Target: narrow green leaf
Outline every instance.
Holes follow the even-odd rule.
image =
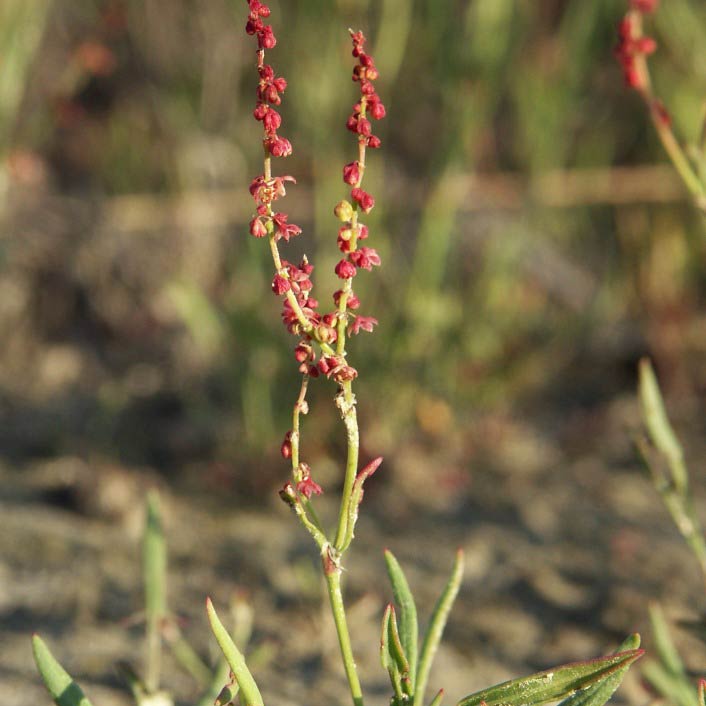
[[[423,641],[417,676],[417,683],[414,696],[413,706],[420,706],[423,702],[431,667],[443,633],[450,612],[459,590],[463,575],[463,551],[458,549],[451,575],[434,609]]]
[[[643,654],[645,650],[634,649],[591,660],[567,664],[522,678],[508,681],[481,691],[466,697],[459,702],[459,706],[479,706],[483,701],[488,706],[531,706],[564,699],[583,689],[604,680],[622,668],[629,666]]]
[[[669,673],[675,676],[685,676],[686,673],[684,665],[671,637],[670,630],[663,612],[658,603],[651,603],[649,606],[649,614],[657,653],[663,665]]]
[[[390,606],[390,615],[388,623],[388,645],[389,653],[397,668],[402,676],[408,676],[410,671],[410,665],[404,650],[399,633],[395,610],[393,606]]]
[[[143,539],[143,566],[145,586],[145,608],[148,621],[152,620],[159,621],[165,616],[167,610],[166,591],[166,582],[167,552],[160,507],[159,498],[156,492],[150,492],[147,501],[145,529]]]
[[[641,671],[643,676],[656,692],[663,696],[664,700],[676,706],[698,706],[699,701],[697,693],[686,675],[676,675],[668,671],[663,664],[655,660],[650,660],[643,667]]]
[[[675,488],[682,495],[686,494],[688,486],[688,475],[684,462],[682,447],[669,421],[656,377],[650,362],[647,358],[643,358],[639,365],[639,394],[644,422],[652,442],[655,446],[667,459]]]
[[[409,676],[413,691],[416,687],[416,679],[418,659],[418,627],[416,606],[406,578],[397,560],[390,551],[386,549],[385,556],[388,574],[392,585],[394,597],[400,612],[399,632],[402,646],[409,665]]]
[[[604,706],[620,685],[630,666],[629,664],[621,668],[605,679],[583,690],[578,692],[561,702],[558,706]],[[637,633],[628,636],[617,651],[619,653],[628,650],[640,648],[640,637]]]
[[[53,656],[45,643],[36,633],[32,639],[33,652],[36,665],[45,685],[57,706],[91,706],[90,702],[77,684]]]
[[[263,706],[262,697],[256,683],[247,667],[243,656],[236,646],[218,617],[210,598],[207,598],[207,611],[212,630],[236,679],[240,689],[241,697],[248,706]]]

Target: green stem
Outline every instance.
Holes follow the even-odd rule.
[[[347,440],[347,458],[344,483],[341,499],[338,528],[334,545],[338,551],[344,546],[348,530],[349,514],[349,507],[358,466],[359,444],[359,434],[354,396],[352,390],[351,381],[347,381],[342,384],[342,390],[337,400],[346,430]]]
[[[331,547],[323,555],[323,564],[327,585],[329,598],[336,629],[344,667],[354,706],[363,706],[363,700],[362,691],[352,650],[341,589],[341,568],[331,555]]]

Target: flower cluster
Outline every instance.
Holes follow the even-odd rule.
[[[358,221],[358,212],[368,214],[375,205],[374,197],[361,188],[365,167],[366,148],[378,148],[381,144],[380,138],[373,134],[371,119],[380,120],[385,117],[386,109],[375,89],[374,82],[379,75],[373,59],[364,49],[366,39],[362,32],[351,32],[353,47],[352,55],[359,61],[354,68],[352,77],[360,86],[360,97],[347,121],[347,128],[358,136],[359,155],[357,160],[345,165],[343,169],[343,182],[351,186],[350,199],[341,201],[334,210],[335,215],[343,224],[339,230],[337,242],[339,248],[345,257],[338,262],[335,268],[336,275],[345,282],[343,289],[334,293],[334,302],[339,309],[339,315],[344,316],[347,310],[357,309],[359,302],[352,289],[350,282],[360,268],[369,270],[374,266],[380,265],[381,261],[375,249],[368,247],[359,247],[359,242],[368,238],[368,227]],[[358,333],[362,330],[371,331],[377,322],[375,318],[355,316],[347,327],[349,335]]]
[[[313,480],[308,465],[299,461],[298,415],[309,411],[305,398],[307,379],[323,375],[337,382],[351,400],[350,384],[359,374],[346,360],[345,337],[363,331],[372,332],[378,320],[355,313],[361,304],[350,283],[358,270],[380,265],[380,257],[374,248],[359,245],[369,236],[368,227],[358,220],[359,213],[369,213],[375,205],[374,197],[361,188],[365,168],[366,148],[379,148],[381,141],[373,132],[371,120],[381,120],[387,112],[372,83],[379,77],[373,59],[364,51],[365,39],[361,32],[351,32],[354,56],[357,60],[352,80],[360,85],[360,95],[347,122],[347,128],[357,135],[358,159],[343,168],[343,181],[351,187],[350,200],[341,201],[335,208],[335,214],[342,224],[338,232],[338,247],[344,256],[335,267],[336,274],[343,282],[341,288],[333,294],[334,311],[319,313],[319,303],[312,295],[313,284],[311,278],[313,267],[305,256],[298,266],[282,258],[279,252],[279,241],[288,241],[301,233],[301,228],[289,222],[288,214],[275,209],[275,202],[285,196],[287,184],[296,182],[292,176],[272,176],[272,157],[285,157],[293,153],[290,142],[278,134],[283,119],[276,108],[282,104],[281,94],[288,88],[286,80],[276,75],[273,67],[265,63],[265,51],[274,47],[277,41],[271,26],[265,24],[264,19],[270,16],[270,8],[259,0],[247,0],[250,10],[245,32],[256,36],[259,78],[254,118],[263,124],[264,171],[250,183],[250,192],[256,204],[256,212],[250,222],[248,231],[255,237],[269,239],[276,271],[271,286],[275,295],[283,298],[282,320],[288,331],[299,338],[293,354],[303,377],[301,396],[295,408],[295,428],[286,435],[281,448],[282,456],[291,459],[295,484],[285,493],[290,499],[298,494],[308,498],[322,490]]]
[[[626,86],[643,92],[648,89],[646,72],[640,67],[639,60],[653,53],[657,46],[655,40],[642,34],[642,14],[653,12],[657,8],[658,0],[631,0],[631,9],[625,16],[618,27],[619,41],[614,53],[622,68]]]

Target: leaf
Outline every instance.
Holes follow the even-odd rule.
[[[571,696],[560,703],[559,706],[603,706],[611,697],[620,685],[630,666],[629,664],[621,668],[605,679]],[[622,644],[616,653],[628,650],[640,648],[640,636],[636,633],[629,636]]]
[[[431,700],[430,706],[439,706],[442,700],[445,693],[444,689],[442,687],[437,693],[432,701]]]
[[[389,639],[389,627],[390,617],[392,609],[392,605],[388,604],[383,614],[381,634],[380,647],[380,655],[382,667],[388,672],[390,668]]]
[[[388,647],[389,653],[393,660],[397,669],[403,677],[409,675],[410,669],[410,665],[405,653],[402,645],[398,628],[395,610],[393,606],[390,606],[390,612],[389,619],[387,623],[388,627]]]
[[[145,587],[145,608],[148,621],[159,621],[166,615],[166,567],[167,563],[166,542],[164,535],[158,496],[154,491],[148,495],[146,514],[146,521],[143,539],[143,564]]]
[[[57,706],[91,706],[91,703],[77,684],[53,656],[45,643],[36,633],[32,639],[33,652],[36,665],[45,685]]]
[[[659,605],[653,602],[649,606],[649,614],[657,653],[663,665],[669,673],[675,676],[686,676],[685,667],[671,637],[670,631],[664,613]]]
[[[162,646],[161,627],[167,612],[166,588],[167,580],[167,554],[158,496],[156,492],[150,492],[147,501],[145,527],[143,537],[143,564],[145,599],[147,651],[145,685],[148,693],[158,692],[162,655]]]
[[[639,393],[643,419],[653,445],[666,457],[671,472],[672,480],[677,491],[682,495],[686,494],[688,486],[688,474],[684,465],[683,450],[669,421],[657,380],[649,359],[643,358],[639,365]]]
[[[478,706],[483,702],[488,706],[531,706],[564,699],[580,691],[605,680],[617,671],[627,667],[644,654],[644,650],[632,649],[615,654],[591,660],[567,664],[522,678],[504,682],[466,697],[460,701],[458,706]]]
[[[409,677],[413,691],[416,685],[417,664],[418,656],[418,629],[416,605],[412,594],[405,576],[399,564],[394,556],[390,551],[386,549],[385,556],[388,574],[392,585],[394,598],[399,608],[400,619],[399,624],[399,633],[403,650],[409,664]]]
[[[463,574],[463,552],[459,549],[456,554],[456,558],[451,575],[433,611],[422,646],[414,698],[414,706],[420,706],[423,702],[430,670],[446,624],[448,616],[459,590]]]
[[[210,598],[207,598],[207,611],[212,630],[236,679],[240,689],[241,697],[248,706],[263,706],[263,700],[256,683],[247,667],[243,656],[238,649],[218,617]]]

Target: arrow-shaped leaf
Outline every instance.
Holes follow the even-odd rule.
[[[644,654],[642,649],[633,649],[591,660],[567,664],[522,678],[504,682],[466,697],[459,702],[458,706],[478,706],[483,702],[488,706],[533,706],[563,699],[604,680],[619,670],[627,667]]]
[[[608,677],[601,681],[583,690],[578,692],[561,702],[558,706],[604,706],[620,685],[628,670],[631,663],[620,668]],[[616,653],[618,653],[640,647],[640,635],[635,633],[629,636],[622,644]]]

